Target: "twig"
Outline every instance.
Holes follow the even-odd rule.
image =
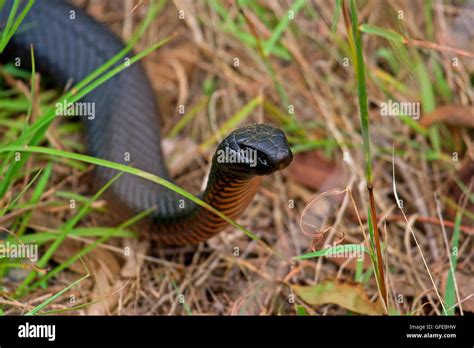
[[[445,227],[442,214],[440,201],[438,196],[436,192],[435,193],[435,201],[437,214],[438,214],[443,235],[443,237],[449,262],[450,270],[451,272],[457,300],[460,304],[461,301],[459,291],[455,274],[455,268],[452,260],[451,253],[449,249],[449,244]],[[459,306],[461,316],[463,313],[462,306]]]
[[[409,223],[404,211],[400,203],[400,200],[398,196],[396,188],[395,171],[394,151],[395,147],[393,143],[392,152],[392,178],[393,190],[397,205],[400,210],[401,211],[410,231],[417,247],[419,251],[424,264],[438,298],[443,309],[444,314],[448,313],[447,312],[442,299],[437,288],[425,258],[422,250],[419,244],[415,234]]]
[[[441,225],[440,219],[433,217],[428,217],[416,216],[414,221],[421,223],[425,223],[435,225]],[[386,221],[405,221],[405,216],[398,214],[394,214],[386,217]],[[461,225],[460,228],[461,231],[469,235],[474,235],[474,227],[472,227]],[[445,226],[450,228],[454,228],[455,224],[453,221],[443,220]],[[367,217],[365,216],[361,219],[365,222],[367,221]],[[413,215],[406,215],[409,219],[413,217]]]

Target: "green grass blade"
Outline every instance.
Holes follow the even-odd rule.
[[[213,213],[241,231],[250,238],[261,243],[271,252],[276,254],[277,253],[273,250],[256,236],[233,220],[210,205],[176,185],[160,177],[138,169],[121,164],[93,157],[60,150],[34,146],[27,147],[13,146],[8,146],[8,147],[0,149],[0,153],[6,153],[15,151],[35,153],[39,153],[54,156],[67,158],[118,170],[127,173],[135,175],[154,182],[167,188],[175,192],[199,205]]]
[[[8,41],[7,38],[11,30],[18,7],[20,3],[19,1],[15,1],[13,4],[8,17],[7,22],[4,29],[2,33],[0,44],[0,52],[3,52],[4,47]]]
[[[452,239],[452,251],[451,253],[452,269],[450,268],[448,272],[448,276],[445,291],[445,299],[447,311],[447,315],[454,315],[455,313],[456,294],[454,280],[456,276],[452,273],[456,270],[458,259],[459,242],[460,234],[460,229],[462,218],[462,210],[459,210],[456,215],[455,220],[455,224]]]
[[[361,129],[363,140],[365,164],[366,168],[366,179],[369,186],[372,182],[372,172],[370,139],[369,124],[368,108],[367,93],[365,77],[365,65],[362,50],[362,44],[361,35],[357,23],[357,13],[354,1],[351,1],[351,14],[353,15],[352,26],[352,31],[354,39],[357,64],[357,85],[359,106]]]
[[[28,4],[24,8],[14,23],[12,22],[19,4],[19,1],[15,1],[9,16],[8,21],[1,38],[0,47],[0,53],[4,51],[5,48],[9,41],[16,31],[27,14],[33,5],[36,0],[29,0]]]
[[[27,313],[24,315],[29,316],[36,315],[41,310],[57,299],[59,297],[84,280],[90,276],[91,275],[87,274],[86,275],[80,278],[69,285],[60,291],[50,297],[37,306]]]
[[[207,104],[209,100],[209,96],[204,96],[204,97],[200,99],[196,105],[180,119],[177,123],[170,131],[167,135],[167,137],[175,137],[200,111],[204,109],[204,108]]]
[[[331,27],[331,31],[334,35],[336,33],[337,27],[342,6],[342,0],[336,0],[336,5],[334,11],[332,23]]]
[[[30,200],[29,204],[35,205],[39,202],[48,182],[52,172],[52,166],[50,162],[46,166],[44,171],[39,180],[37,185],[34,190]],[[20,237],[25,231],[32,213],[30,212],[22,216],[22,222],[18,231],[17,232],[17,236]]]
[[[81,99],[83,96],[127,67],[124,63],[94,81],[95,78],[104,72],[132,49],[133,45],[138,41],[157,14],[160,8],[153,2],[149,12],[143,23],[134,34],[129,42],[124,49],[86,77],[60,99],[60,102],[67,101],[73,103]],[[46,131],[49,127],[55,117],[55,108],[52,107],[42,116],[23,134],[14,142],[10,145],[23,145],[28,143],[31,145],[37,145],[43,138]],[[23,157],[20,162],[11,163],[0,185],[0,197],[2,197],[10,186],[13,179],[25,162]],[[137,61],[162,45],[169,41],[170,37],[152,46],[148,49],[136,55],[130,59],[130,66]],[[0,168],[0,172],[3,172],[3,166],[10,161],[8,157]]]
[[[218,135],[227,134],[244,120],[251,115],[251,112],[258,106],[262,104],[263,100],[262,96],[257,96],[251,100],[245,105],[222,125],[219,130],[219,134],[215,134],[206,141],[200,145],[200,150],[203,151],[207,150],[209,147],[216,143],[220,136]]]
[[[13,206],[18,200],[28,189],[37,178],[41,175],[41,176],[35,189],[30,200],[30,205],[36,205],[38,202],[45,188],[51,173],[52,169],[51,163],[46,166],[46,170],[40,169],[38,172],[28,184],[13,201],[9,204],[7,206],[0,216]],[[26,229],[27,225],[32,213],[28,212],[20,217],[21,223],[17,231],[14,236],[19,239]],[[0,279],[5,276],[6,268],[0,269]],[[4,262],[10,262],[9,258],[0,258],[0,264],[4,265]],[[9,241],[12,239],[10,235]]]
[[[405,39],[402,35],[393,31],[385,29],[368,24],[363,24],[359,26],[360,31],[365,33],[374,35],[385,38],[385,39],[395,41],[402,43],[404,43]]]
[[[73,237],[101,237],[105,235],[110,235],[111,237],[128,238],[136,238],[136,234],[132,232],[122,228],[104,227],[79,227],[69,231],[68,236]],[[37,233],[28,234],[23,236],[19,238],[24,244],[36,243],[37,244],[43,244],[49,241],[55,240],[58,236],[60,232],[56,233],[48,232],[35,232]]]
[[[306,0],[297,0],[290,8],[287,15],[283,16],[275,28],[272,34],[269,38],[264,45],[264,52],[266,56],[272,53],[275,45],[280,39],[284,31],[288,26],[290,22],[290,18],[289,13],[291,10],[295,17],[305,4]]]
[[[20,198],[24,195],[36,180],[41,174],[43,170],[43,168],[41,168],[36,174],[15,198],[10,202],[2,209],[0,213],[0,217],[2,216],[15,205]]]
[[[61,233],[57,235],[54,241],[48,248],[36,265],[40,268],[45,268],[48,262],[54,253],[66,238],[72,229],[86,213],[87,213],[92,202],[97,200],[110,185],[117,180],[122,173],[119,173],[102,187],[93,197],[89,202],[82,206],[78,213],[71,219],[67,221],[65,225],[61,229]],[[17,294],[22,294],[26,288],[36,276],[37,273],[34,269],[25,279],[22,283],[17,290]]]
[[[122,229],[134,224],[134,223],[150,213],[154,209],[149,209],[134,216],[118,226],[116,229],[111,228],[98,239],[92,243],[86,246],[77,253],[73,255],[68,259],[57,266],[52,270],[46,274],[42,276],[39,280],[32,284],[26,291],[30,291],[45,283],[48,280],[71,265],[82,257],[86,255],[91,252],[101,244],[106,242],[109,238],[113,237],[116,233],[117,229]]]
[[[368,250],[363,245],[355,244],[343,244],[345,245],[340,245],[333,247],[327,248],[313,252],[293,257],[294,260],[300,260],[312,258],[325,256],[327,257],[340,255],[344,255],[363,252],[368,254]]]

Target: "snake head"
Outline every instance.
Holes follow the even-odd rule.
[[[264,124],[256,124],[236,130],[221,142],[214,156],[214,164],[223,170],[234,172],[240,176],[245,175],[251,176],[268,175],[285,168],[291,163],[293,156],[286,138],[285,134],[280,130]]]

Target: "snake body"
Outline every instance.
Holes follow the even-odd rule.
[[[73,86],[124,48],[124,43],[106,27],[93,19],[83,11],[63,1],[53,0],[37,0],[12,38],[2,56],[3,63],[20,61],[23,69],[29,68],[31,43],[34,48],[36,69],[60,87]],[[86,139],[89,154],[96,157],[132,166],[170,180],[162,155],[158,111],[153,89],[142,65],[138,62],[130,66],[88,94],[80,101],[93,104],[95,109],[95,117],[81,117],[85,125]],[[262,175],[268,175],[287,166],[293,159],[284,132],[267,125],[257,124],[236,130],[227,136],[219,145],[214,156],[206,188],[199,197],[229,217],[236,219],[250,203],[258,188]],[[172,191],[145,179],[125,173],[109,187],[108,193],[112,201],[134,214],[154,207],[153,212],[146,223],[160,243],[170,245],[194,244],[207,239],[219,232],[227,225],[226,221],[191,201]],[[231,163],[219,160],[218,152],[238,152],[244,150],[255,151],[255,163]],[[118,173],[114,170],[98,166],[93,176],[99,185],[105,184]],[[0,30],[4,27],[13,2],[8,0],[0,15]],[[24,6],[24,1],[17,12]]]

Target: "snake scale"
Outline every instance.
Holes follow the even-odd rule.
[[[31,44],[34,48],[36,69],[60,88],[74,85],[115,55],[125,47],[124,43],[104,25],[96,21],[82,10],[60,0],[37,0],[10,41],[0,60],[5,64],[20,60],[22,69],[29,68]],[[92,156],[132,166],[170,180],[161,149],[159,114],[154,92],[142,64],[138,62],[130,66],[86,95],[81,101],[95,106],[95,117],[80,117],[84,123],[88,153]],[[251,202],[257,190],[262,177],[287,167],[292,160],[292,154],[284,133],[280,130],[264,124],[255,124],[233,131],[219,144],[213,157],[206,188],[197,196],[232,219],[237,218]],[[158,241],[165,245],[180,245],[193,244],[206,240],[221,231],[227,225],[226,221],[204,208],[170,190],[148,180],[129,174],[124,174],[108,188],[109,199],[129,211],[135,213],[154,208],[146,223]],[[118,173],[114,170],[98,166],[94,172],[94,179],[102,186]],[[255,154],[253,161],[220,160],[221,153],[230,154]],[[13,1],[7,1],[0,14],[0,30],[5,26]],[[22,1],[17,13],[25,6],[26,1]]]

